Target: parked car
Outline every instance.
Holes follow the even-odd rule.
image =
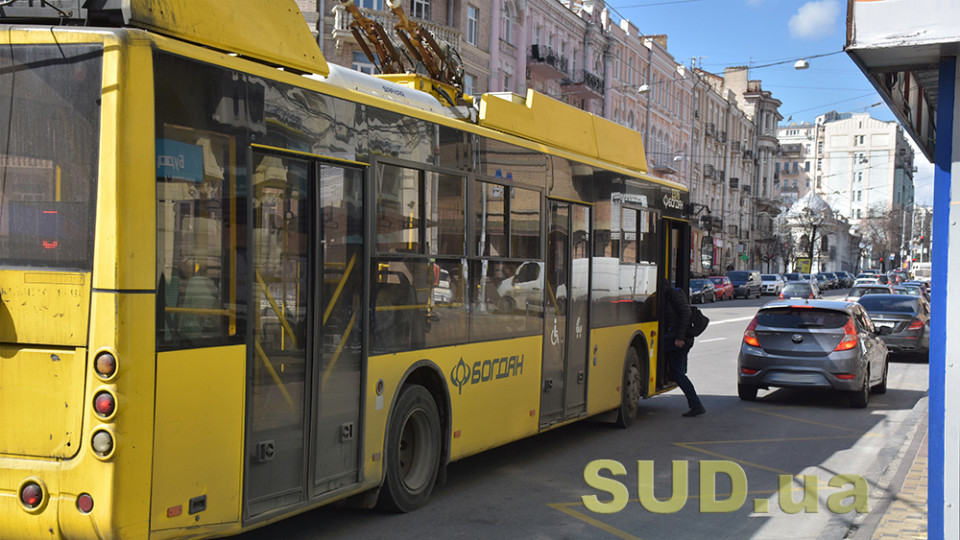
[[[822,290],[826,290],[830,288],[830,281],[824,273],[818,273],[813,276],[813,280],[817,282],[818,287]]]
[[[848,293],[845,300],[850,301],[856,301],[863,296],[870,294],[893,294],[893,289],[888,285],[884,285],[877,283],[873,284],[855,285]]]
[[[930,311],[926,303],[918,296],[890,294],[878,294],[861,297],[858,302],[866,309],[876,327],[889,330],[882,337],[888,349],[895,353],[910,353],[927,357],[929,350],[929,329]]]
[[[839,281],[841,288],[848,288],[852,286],[854,278],[850,273],[843,271],[838,271],[834,273],[837,277]]]
[[[734,288],[734,297],[741,297],[748,298],[755,295],[758,299],[761,295],[762,283],[760,272],[755,270],[743,270],[741,271],[732,271],[727,274]]]
[[[785,281],[785,282],[794,281],[799,281],[803,279],[801,273],[786,273],[782,275]]]
[[[779,274],[761,274],[762,288],[762,293],[769,294],[779,295],[780,292],[785,282]]]
[[[779,296],[780,299],[800,298],[811,299],[818,299],[822,297],[818,286],[815,281],[795,281],[793,282],[788,282],[783,288]]]
[[[715,288],[712,281],[708,279],[691,279],[689,283],[689,297],[691,303],[705,303],[706,301],[715,302],[716,298]]]
[[[720,301],[734,298],[734,293],[733,286],[728,277],[724,276],[712,276],[708,279],[714,284],[716,297]]]
[[[758,389],[776,387],[843,391],[848,393],[851,406],[866,407],[870,392],[881,394],[887,390],[887,348],[879,334],[890,329],[876,330],[865,309],[857,303],[820,300],[785,300],[772,302],[762,307],[747,327],[744,333],[738,360],[738,393],[741,400],[756,400]]]
[[[839,279],[836,274],[837,273],[831,272],[824,272],[830,282],[830,288],[833,289],[840,288],[840,283]]]

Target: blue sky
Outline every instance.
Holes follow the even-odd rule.
[[[668,50],[677,62],[690,66],[693,58],[697,58],[697,66],[720,75],[727,66],[750,66],[750,80],[762,80],[762,87],[783,103],[779,109],[784,119],[781,124],[806,121],[813,122],[816,116],[834,110],[841,112],[867,112],[874,118],[890,122],[896,119],[862,73],[842,50],[846,40],[846,0],[606,0],[615,17],[628,19],[644,34],[667,34]],[[918,203],[929,199],[932,174],[924,157],[917,151],[918,174],[915,178]],[[811,66],[805,70],[794,70],[794,61],[806,58]]]

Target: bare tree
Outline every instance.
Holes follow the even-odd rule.
[[[864,244],[870,247],[870,262],[878,261],[882,270],[888,270],[900,266],[902,254],[901,249],[903,240],[904,224],[904,210],[902,206],[897,206],[890,208],[882,203],[870,207],[867,213],[867,217],[862,219],[859,228]],[[894,259],[889,259],[892,254]]]

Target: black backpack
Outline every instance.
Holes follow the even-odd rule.
[[[709,318],[705,316],[701,310],[695,306],[690,306],[691,311],[690,328],[687,334],[691,337],[697,337],[703,333],[709,324]]]

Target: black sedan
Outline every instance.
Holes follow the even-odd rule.
[[[858,301],[867,311],[876,327],[890,330],[882,337],[887,347],[892,353],[915,354],[926,358],[929,351],[929,331],[930,313],[927,303],[921,298],[917,296],[897,294],[872,294],[861,297]]]
[[[707,301],[714,302],[716,301],[715,287],[712,281],[708,279],[691,279],[689,283],[689,287],[690,303],[703,303]]]
[[[887,390],[887,348],[880,335],[890,329],[876,330],[862,305],[856,303],[820,300],[784,300],[769,303],[760,309],[744,333],[738,360],[738,395],[743,400],[755,400],[759,388],[777,387],[842,391],[847,392],[852,407],[866,407],[870,391],[881,394]]]

